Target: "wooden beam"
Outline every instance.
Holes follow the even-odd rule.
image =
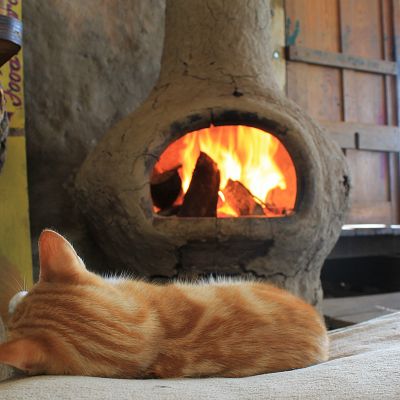
[[[394,43],[395,55],[397,71],[397,125],[400,125],[400,67],[400,25],[399,27],[400,21],[400,0],[393,0],[393,16],[394,38]]]
[[[394,61],[395,54],[394,53],[394,31],[392,15],[393,15],[392,0],[381,0],[380,4],[381,12],[381,32],[382,38],[384,38],[382,47],[384,60],[389,61]],[[395,110],[396,106],[395,95],[395,83],[396,81],[394,76],[386,75],[384,78],[385,103],[386,115],[385,125],[396,125],[397,121],[395,118]]]
[[[286,55],[288,60],[320,65],[332,67],[349,69],[382,74],[397,75],[398,73],[397,66],[395,62],[371,59],[343,53],[325,51],[297,46],[288,46]]]
[[[392,223],[396,224],[400,224],[400,206],[399,208],[400,200],[400,185],[399,178],[400,174],[399,163],[399,153],[391,153],[389,156],[389,165],[390,187],[390,199],[392,206]]]
[[[384,59],[391,61],[397,56],[394,51],[395,37],[395,24],[394,5],[392,0],[381,0],[381,13],[382,37],[386,38],[383,43],[383,51]],[[389,191],[391,206],[391,215],[392,223],[397,224],[400,222],[400,205],[399,154],[393,152],[388,155],[389,179]],[[386,125],[397,125],[396,108],[397,103],[396,98],[396,79],[392,76],[387,75],[384,77],[385,85],[386,115]],[[400,65],[397,62],[397,67]]]
[[[344,122],[320,121],[319,120],[320,125],[328,131],[332,138],[341,148],[346,149],[355,149],[356,147],[354,132],[350,131],[346,126]]]
[[[392,222],[390,217],[391,215],[391,205],[390,201],[384,201],[380,202],[376,202],[368,204],[353,204],[346,219],[346,224],[367,224],[372,223],[390,225]]]
[[[396,87],[396,103],[395,112],[398,127],[400,124],[400,25],[400,0],[392,0],[392,12],[393,18],[392,22],[394,38],[394,54],[397,66]],[[390,167],[391,183],[393,189],[391,193],[393,201],[395,200],[392,211],[394,216],[399,224],[400,220],[400,185],[399,181],[400,169],[400,154],[392,154],[390,161]]]
[[[343,148],[363,150],[394,152],[400,152],[400,128],[393,126],[386,126],[347,122],[318,121],[331,134],[333,139]]]

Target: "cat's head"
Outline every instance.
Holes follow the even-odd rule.
[[[96,355],[96,349],[84,344],[93,340],[92,346],[96,345],[94,338],[99,327],[93,322],[99,314],[113,314],[113,309],[108,310],[105,303],[110,292],[110,285],[100,277],[88,271],[70,243],[56,232],[45,230],[41,235],[39,241],[40,275],[39,281],[26,295],[14,300],[11,316],[7,324],[7,342],[0,345],[0,364],[6,364],[31,373],[100,375],[101,371],[93,370],[95,363],[86,362],[92,355]]]

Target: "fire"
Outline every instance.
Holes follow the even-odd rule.
[[[206,153],[218,166],[220,173],[220,183],[217,215],[221,217],[226,216],[240,216],[225,200],[224,191],[229,181],[238,181],[249,191],[256,203],[262,206],[265,216],[279,216],[272,210],[276,209],[283,210],[283,215],[293,210],[296,196],[296,175],[293,163],[288,153],[280,141],[274,136],[257,128],[238,125],[240,126],[214,126],[189,133],[171,144],[165,151],[156,165],[155,170],[159,173],[177,168],[182,181],[182,188],[183,196],[187,191],[191,181],[193,172],[200,152]],[[182,195],[176,203],[182,202]]]

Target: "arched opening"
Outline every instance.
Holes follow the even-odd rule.
[[[277,137],[272,134],[257,128],[243,125],[214,126],[188,133],[169,145],[161,155],[152,172],[150,187],[154,213],[164,216],[193,217],[281,217],[290,215],[294,212],[297,190],[297,180],[295,166],[287,150]]]

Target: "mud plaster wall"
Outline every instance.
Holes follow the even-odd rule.
[[[37,240],[41,230],[46,227],[50,227],[66,235],[73,243],[89,266],[101,269],[106,267],[101,250],[96,246],[72,199],[70,187],[76,172],[89,150],[95,146],[99,138],[117,121],[133,110],[148,94],[158,75],[164,32],[164,0],[84,0],[55,0],[48,2],[30,0],[24,2],[24,48],[27,146],[31,228],[35,271],[37,277]]]

